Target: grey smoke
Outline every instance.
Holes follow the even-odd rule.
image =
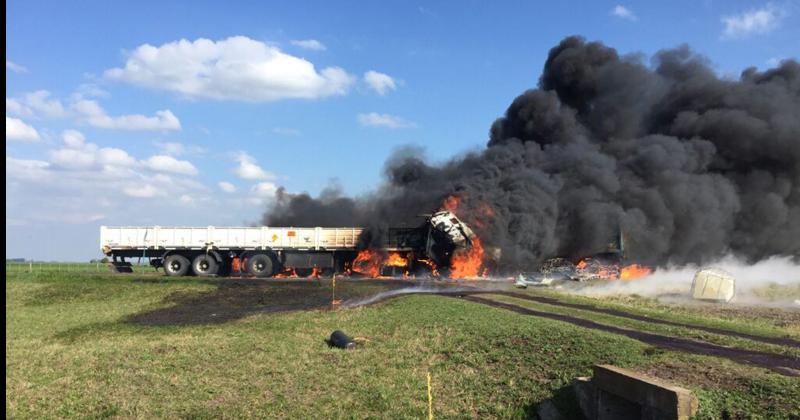
[[[800,257],[800,66],[796,60],[784,60],[778,67],[762,72],[753,68],[745,70],[737,81],[718,77],[705,59],[684,46],[657,53],[647,65],[640,56],[620,56],[613,48],[577,37],[567,37],[550,51],[537,87],[521,94],[491,127],[486,150],[462,155],[442,165],[428,165],[419,149],[403,149],[390,158],[385,167],[386,181],[373,194],[355,199],[343,196],[335,187],[316,198],[279,191],[277,204],[264,215],[262,224],[303,226],[368,225],[367,246],[389,225],[412,226],[421,222],[418,215],[436,210],[447,196],[455,194],[462,198],[462,218],[469,222],[487,245],[503,248],[501,267],[509,270],[528,269],[550,256],[578,257],[603,250],[619,228],[624,232],[629,258],[642,263],[663,266],[670,264],[700,264],[731,254],[750,262],[774,256]],[[489,206],[495,215],[486,216],[484,206]]]
[[[667,266],[658,268],[649,276],[633,281],[619,281],[590,284],[568,284],[563,290],[589,296],[607,296],[635,294],[669,300],[685,300],[690,298],[693,279],[698,270],[708,267],[720,268],[734,277],[736,293],[733,302],[743,304],[750,304],[797,307],[793,297],[780,296],[760,297],[758,291],[763,290],[771,285],[785,286],[790,285],[800,285],[800,265],[788,257],[772,257],[753,263],[744,262],[729,255],[700,266],[691,264],[677,267]]]

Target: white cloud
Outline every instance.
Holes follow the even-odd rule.
[[[786,14],[784,10],[772,4],[769,4],[762,8],[751,10],[737,15],[725,16],[721,18],[724,28],[722,37],[726,39],[733,39],[744,38],[754,34],[762,34],[770,32],[778,27],[781,21]]]
[[[6,140],[16,140],[34,142],[40,140],[40,135],[36,129],[19,119],[6,116]]]
[[[48,170],[51,166],[48,162],[37,160],[28,160],[12,158],[7,156],[6,161],[6,171],[7,177],[28,180],[40,180],[45,179],[48,175]]]
[[[28,111],[18,100],[10,98],[6,98],[6,112],[11,114],[18,115],[25,115],[26,111]],[[29,114],[25,116],[30,116]]]
[[[381,114],[373,112],[365,114],[358,114],[357,119],[359,123],[363,126],[385,127],[394,129],[401,128],[407,128],[416,127],[415,123],[406,120],[400,117],[394,116],[387,114]]]
[[[93,85],[82,85],[81,90],[72,94],[70,107],[65,107],[59,99],[51,98],[50,92],[43,90],[34,91],[17,98],[6,98],[6,113],[35,118],[56,118],[71,117],[95,127],[110,129],[129,130],[181,130],[181,124],[177,117],[169,110],[157,111],[154,116],[148,116],[136,114],[131,115],[109,116],[96,100],[83,99],[87,96],[103,96],[103,91]]]
[[[162,191],[152,185],[148,184],[142,185],[131,185],[123,189],[123,192],[127,195],[131,197],[140,198],[152,198],[158,196],[163,196],[164,194]]]
[[[208,186],[188,175],[194,166],[188,166],[173,158],[152,158],[138,160],[122,149],[102,147],[91,142],[77,130],[65,130],[61,135],[63,143],[44,151],[44,159],[30,160],[6,156],[7,220],[13,220],[14,226],[52,226],[53,241],[61,240],[71,244],[62,224],[82,225],[86,235],[97,235],[96,221],[102,218],[106,224],[195,224],[199,225],[237,223],[249,212],[255,220],[261,209],[251,205],[246,197],[228,196],[223,199],[208,193]],[[79,252],[92,254],[98,251],[92,247]],[[151,166],[161,170],[174,170],[169,173],[151,171]],[[47,197],[47,204],[42,206],[42,197]]]
[[[6,102],[7,112],[23,116],[39,116],[51,118],[60,118],[66,116],[66,111],[61,102],[57,99],[50,99],[50,92],[43,90],[27,93],[18,99],[12,98],[6,98]]]
[[[269,182],[261,182],[254,185],[250,188],[251,193],[248,198],[249,202],[254,205],[262,205],[269,200],[273,199],[277,190],[277,186],[273,183]]]
[[[163,172],[169,172],[187,175],[196,175],[198,172],[197,168],[189,162],[184,160],[179,160],[167,155],[155,155],[146,160],[142,161],[144,166],[152,170]]]
[[[385,95],[386,92],[390,90],[396,90],[397,84],[393,78],[386,74],[370,70],[364,74],[363,78],[369,87],[380,95]]]
[[[269,182],[262,182],[254,185],[250,190],[256,195],[262,197],[270,197],[274,196],[274,195],[277,190],[276,184]]]
[[[85,83],[80,85],[72,95],[72,100],[77,101],[88,97],[107,98],[111,96],[109,92],[101,88],[97,85],[92,83]]]
[[[191,155],[201,155],[206,153],[206,149],[202,147],[193,145],[187,145],[176,142],[169,142],[155,141],[154,145],[164,154],[172,156]]]
[[[233,193],[237,190],[236,186],[231,183],[224,181],[222,181],[218,183],[219,188],[223,191],[227,193]]]
[[[632,21],[637,21],[638,19],[636,15],[629,9],[621,5],[616,5],[611,12],[612,15],[620,18]]]
[[[101,148],[98,152],[98,160],[101,164],[114,167],[128,167],[136,165],[136,160],[125,151],[118,148]]]
[[[97,157],[93,150],[82,150],[67,148],[54,150],[49,152],[50,161],[57,166],[61,168],[72,169],[88,169],[94,167],[97,162]]]
[[[234,169],[234,173],[242,179],[255,180],[265,180],[274,178],[274,175],[264,170],[256,164],[256,160],[251,156],[243,152],[239,152],[235,157],[235,160],[239,162],[239,166]]]
[[[28,71],[26,67],[20,65],[13,62],[9,60],[6,60],[6,66],[7,70],[10,70],[17,73],[27,73]]]
[[[41,90],[26,94],[24,98],[25,104],[35,111],[40,113],[46,117],[50,117],[57,118],[65,116],[65,111],[63,106],[59,100],[55,99],[48,99],[50,96],[50,92],[44,90]]]
[[[103,74],[109,79],[122,81],[150,88],[172,91],[191,97],[205,97],[224,100],[263,101],[273,101],[290,98],[305,98],[309,99],[346,94],[355,79],[340,67],[328,67],[317,71],[311,62],[285,53],[276,47],[242,36],[236,36],[217,41],[205,39],[175,41],[157,47],[147,44],[138,47],[129,54],[124,68],[109,69]]]
[[[83,148],[85,144],[85,139],[84,135],[80,132],[73,129],[63,130],[62,138],[67,147],[76,148]]]
[[[101,168],[107,171],[116,172],[125,172],[124,169],[137,166],[136,160],[125,151],[117,148],[101,148],[92,143],[86,143],[85,138],[79,131],[70,129],[62,132],[62,139],[66,147],[49,151],[50,161],[59,168],[76,170],[81,169],[93,169]]]
[[[114,117],[107,115],[104,109],[94,100],[80,100],[73,104],[73,108],[80,116],[82,120],[95,127],[111,129],[130,130],[181,130],[180,120],[169,110],[165,110],[157,111],[155,116],[150,117],[142,115],[125,115]]]
[[[319,41],[314,39],[310,39],[308,40],[294,40],[290,41],[291,44],[302,48],[312,50],[319,51],[326,50],[326,46]]]

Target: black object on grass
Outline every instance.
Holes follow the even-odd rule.
[[[352,338],[348,336],[341,330],[335,330],[331,335],[328,341],[328,344],[335,347],[345,349],[354,349],[356,346],[356,344]]]

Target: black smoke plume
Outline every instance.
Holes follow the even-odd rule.
[[[777,67],[761,73],[754,68],[745,70],[737,81],[718,77],[705,59],[684,46],[659,52],[648,66],[639,56],[620,56],[613,48],[577,37],[568,37],[550,51],[537,87],[521,94],[491,127],[487,149],[458,157],[441,166],[427,164],[418,149],[400,150],[385,165],[386,182],[369,196],[351,200],[331,188],[316,198],[279,192],[276,205],[263,216],[263,224],[303,226],[368,225],[367,243],[389,225],[408,226],[421,223],[418,215],[439,209],[447,196],[461,197],[460,214],[488,245],[502,248],[501,266],[509,270],[531,268],[550,256],[578,257],[603,250],[620,227],[625,235],[628,257],[652,265],[702,263],[729,253],[753,262],[776,254],[800,258],[800,66],[796,60],[785,60]]]

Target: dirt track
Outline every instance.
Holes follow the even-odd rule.
[[[546,312],[538,311],[511,304],[491,300],[471,294],[463,296],[463,299],[490,306],[510,310],[520,314],[536,316],[566,322],[583,327],[623,335],[653,345],[680,351],[726,358],[741,363],[750,364],[769,369],[786,376],[800,376],[800,359],[771,353],[761,352],[721,346],[705,342],[632,330],[601,324],[581,318]]]
[[[769,344],[800,347],[800,341],[794,340],[789,338],[761,336],[717,328],[697,325],[688,324],[633,314],[627,312],[611,309],[597,307],[590,305],[564,302],[554,298],[534,296],[520,293],[508,292],[496,292],[496,294],[552,305],[577,309],[606,314],[629,319],[651,323],[680,327],[704,331],[716,334],[738,337]]]
[[[653,345],[685,352],[726,358],[741,363],[762,367],[787,376],[800,377],[800,359],[777,354],[722,346],[706,342],[627,329],[601,324],[587,319],[536,310],[480,297],[481,294],[497,294],[532,301],[608,314],[621,317],[655,323],[696,329],[723,335],[733,336],[767,343],[791,346],[797,346],[799,342],[791,339],[759,336],[721,329],[680,323],[646,317],[621,311],[595,307],[591,305],[573,304],[552,298],[538,297],[520,293],[501,291],[475,290],[471,291],[442,291],[429,293],[455,298],[460,298],[489,306],[510,310],[520,314],[535,316],[566,322],[583,327],[623,335]],[[404,295],[394,295],[380,301],[396,298]]]

